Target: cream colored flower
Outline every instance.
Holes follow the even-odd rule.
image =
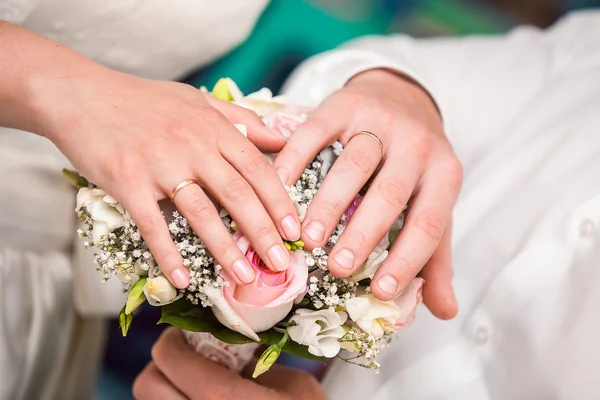
[[[346,331],[342,326],[347,320],[347,314],[344,312],[337,312],[332,308],[316,311],[305,309],[298,309],[290,320],[291,324],[287,329],[291,339],[300,344],[308,346],[308,351],[315,356],[330,358],[335,357],[339,352],[341,347],[339,339],[343,337]]]
[[[154,278],[149,278],[144,286],[143,291],[149,303],[154,306],[162,306],[173,302],[178,296],[177,289],[170,283],[166,277],[162,276],[159,276]]]
[[[99,245],[103,237],[114,230],[123,226],[127,218],[126,212],[121,204],[116,201],[113,197],[107,194],[104,190],[96,188],[81,188],[77,195],[77,201],[76,212],[84,209],[88,212],[93,222],[93,230],[92,235],[94,244]]]
[[[381,338],[386,333],[393,333],[395,330],[394,326],[402,315],[402,311],[394,301],[380,301],[371,294],[365,294],[347,300],[346,305],[346,309],[350,318],[364,331],[370,334],[377,339]]]

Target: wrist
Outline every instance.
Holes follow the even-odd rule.
[[[77,64],[77,68],[70,68],[36,71],[28,75],[27,79],[23,106],[31,116],[26,130],[30,131],[47,138],[57,145],[63,136],[75,131],[84,114],[84,105],[94,99],[90,89],[94,85],[94,82],[103,81],[102,77],[108,69],[85,59]]]
[[[399,71],[383,68],[376,68],[367,70],[355,75],[347,82],[346,86],[363,86],[364,88],[375,87],[382,87],[384,91],[389,91],[397,93],[402,93],[413,101],[418,102],[429,109],[441,119],[441,114],[435,101],[429,92],[415,80],[409,76]]]

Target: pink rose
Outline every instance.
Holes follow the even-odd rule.
[[[423,301],[422,291],[425,280],[421,278],[415,278],[395,301],[396,304],[403,312],[400,318],[396,322],[394,328],[398,330],[406,326],[411,324],[414,320],[417,306]]]
[[[222,324],[253,339],[258,340],[256,333],[267,330],[279,322],[291,311],[294,301],[306,292],[308,275],[308,267],[305,261],[305,253],[300,250],[293,252],[290,265],[285,271],[277,272],[269,270],[254,250],[245,236],[239,231],[232,237],[255,271],[255,280],[249,284],[237,285],[233,279],[223,271],[223,278],[229,282],[229,286],[225,287],[222,292],[222,300],[214,294],[206,294],[214,301],[213,312]]]
[[[306,113],[311,109],[297,106],[286,106],[283,110],[267,116],[264,121],[268,128],[276,134],[287,140],[290,138],[299,125],[306,121],[307,117]]]
[[[344,226],[347,226],[350,220],[350,219],[353,215],[362,201],[363,200],[363,196],[359,195],[358,194],[345,212],[344,212],[343,216],[343,220],[342,222]]]

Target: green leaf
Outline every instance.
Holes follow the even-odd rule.
[[[85,187],[89,187],[90,183],[87,179],[80,175],[78,172],[70,170],[66,168],[62,170],[63,176],[68,180],[70,184],[79,189]]]
[[[278,358],[281,353],[281,347],[278,345],[272,345],[263,353],[257,362],[252,377],[256,378],[270,369],[272,365],[274,365]]]
[[[144,286],[147,280],[146,278],[142,278],[136,282],[130,290],[128,296],[126,303],[125,310],[125,314],[129,315],[146,300],[145,295],[143,291]]]
[[[123,337],[125,337],[131,325],[133,318],[134,317],[130,314],[126,314],[125,309],[125,307],[123,307],[120,312],[119,315],[119,323],[122,333]]]
[[[324,364],[326,363],[326,359],[323,357],[316,356],[308,352],[308,347],[297,343],[293,341],[287,341],[281,350],[284,352],[301,358],[319,361]]]
[[[387,249],[389,251],[396,240],[400,233],[400,230],[393,230],[389,232],[389,239],[390,243]]]

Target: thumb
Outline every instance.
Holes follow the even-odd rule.
[[[205,96],[210,105],[220,112],[233,124],[241,124],[246,127],[248,139],[260,150],[267,153],[278,153],[284,146],[287,142],[283,137],[267,128],[258,115],[251,110],[245,108],[232,103],[217,99],[210,95]]]
[[[326,397],[321,386],[314,376],[305,371],[288,368],[278,364],[273,365],[266,373],[262,374],[255,379],[250,378],[254,369],[256,362],[250,362],[241,374],[248,379],[251,380],[264,387],[272,389],[281,394],[286,395],[294,399],[300,400],[304,399],[309,400],[325,400]]]

